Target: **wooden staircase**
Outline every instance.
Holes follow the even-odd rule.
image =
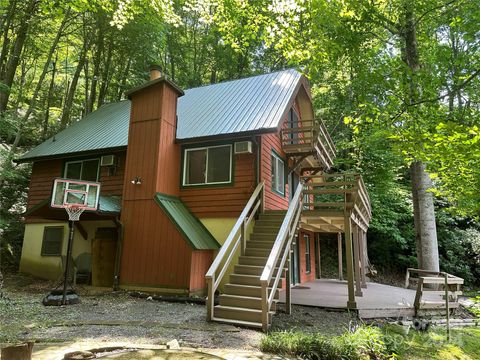
[[[238,261],[229,277],[229,282],[225,284],[223,293],[219,296],[219,305],[215,306],[213,310],[215,321],[230,323],[252,327],[262,328],[262,303],[260,277],[266,264],[281,225],[285,217],[286,211],[266,211],[265,213],[261,213],[245,246],[244,255],[239,256]],[[269,316],[269,324],[276,309],[276,300],[270,309]],[[274,299],[278,299],[279,290],[277,288]],[[270,286],[274,283],[272,278]]]

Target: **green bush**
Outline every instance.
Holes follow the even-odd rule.
[[[345,334],[339,337],[327,338],[319,334],[308,334],[300,332],[278,332],[270,334],[263,339],[261,345],[261,351],[284,355],[297,356],[303,359],[321,360],[324,359],[349,359],[353,360],[370,359],[391,359],[396,358],[394,347],[395,342],[390,336],[386,335],[378,328],[364,326],[359,328],[354,332]]]

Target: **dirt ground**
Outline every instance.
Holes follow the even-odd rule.
[[[14,343],[22,341],[35,341],[39,343],[63,343],[75,341],[116,342],[125,342],[139,344],[163,344],[174,339],[178,340],[182,347],[199,348],[216,348],[244,350],[257,350],[264,334],[260,331],[223,324],[206,322],[206,310],[205,305],[165,302],[143,299],[130,296],[128,292],[113,292],[106,289],[102,291],[88,287],[76,287],[81,299],[81,304],[57,307],[53,306],[45,307],[41,301],[54,284],[29,277],[14,275],[5,277],[4,290],[4,298],[0,299],[0,343]],[[292,315],[285,314],[280,308],[273,321],[273,330],[296,329],[311,332],[318,332],[328,335],[341,334],[347,329],[351,321],[351,316],[345,312],[332,312],[310,307],[294,306]]]

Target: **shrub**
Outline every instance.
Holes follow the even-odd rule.
[[[346,333],[339,337],[331,338],[326,338],[319,334],[308,334],[300,332],[278,332],[270,334],[263,339],[261,345],[261,350],[267,352],[284,355],[297,356],[303,359],[321,360],[324,359],[349,359],[353,360],[368,359],[391,359],[396,358],[395,352],[393,348],[394,340],[389,336],[384,334],[380,329],[371,327],[364,326],[358,328],[354,333]]]

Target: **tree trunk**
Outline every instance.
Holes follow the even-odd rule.
[[[45,113],[44,118],[41,138],[44,140],[46,139],[48,131],[49,117],[50,112],[51,100],[52,99],[55,82],[56,69],[56,65],[58,60],[57,56],[56,58],[52,63],[52,71],[50,83],[49,87],[45,104]]]
[[[37,9],[38,0],[30,0],[26,7],[23,18],[20,25],[12,52],[9,58],[2,78],[0,81],[10,88],[12,86],[16,70],[20,61],[20,56],[27,38],[30,22]],[[0,91],[0,113],[2,113],[6,110],[10,94],[10,90],[6,91]]]
[[[119,101],[121,100],[126,87],[126,83],[128,78],[128,75],[130,71],[131,63],[131,59],[130,57],[127,61],[127,63],[121,79],[120,85],[118,89],[117,96],[117,101]]]
[[[23,130],[31,114],[34,110],[36,105],[38,96],[41,89],[46,76],[48,72],[53,55],[57,47],[59,41],[62,35],[69,18],[69,11],[67,11],[63,20],[59,27],[55,38],[48,52],[46,61],[44,65],[43,69],[35,88],[27,110],[20,121],[15,140],[9,152],[10,153],[9,157],[13,158],[14,155],[19,142],[23,134]]]
[[[15,0],[10,2],[7,14],[2,18],[7,21],[2,22],[0,29],[1,29],[2,39],[2,47],[0,55],[0,79],[3,79],[4,73],[5,62],[9,51],[8,51],[10,43],[10,39],[9,34],[12,23],[15,17],[16,5],[17,1]]]
[[[79,55],[78,63],[73,77],[69,86],[63,109],[62,115],[60,123],[61,123],[61,129],[65,128],[68,124],[70,119],[71,112],[71,108],[73,104],[74,97],[80,75],[85,63],[87,51],[89,46],[88,39],[85,38],[83,46]]]
[[[416,242],[419,253],[419,264],[422,269],[435,271],[439,271],[439,261],[437,237],[435,216],[433,199],[433,195],[429,190],[432,186],[432,182],[422,162],[418,161],[411,164],[412,180],[412,193],[414,200],[417,204],[417,215],[415,218],[416,239],[421,240]]]
[[[103,70],[102,76],[102,80],[99,93],[97,107],[98,108],[104,104],[106,95],[107,93],[110,74],[110,69],[112,60],[114,41],[114,39],[110,37],[110,41],[109,46],[107,52],[107,57],[105,62],[105,66]]]
[[[97,87],[98,81],[100,74],[100,67],[102,58],[104,51],[104,33],[103,20],[101,17],[97,22],[98,30],[96,44],[95,43],[96,49],[95,54],[93,62],[93,76],[91,80],[90,91],[89,97],[87,102],[86,111],[87,114],[93,111],[94,106],[97,94]]]
[[[412,190],[412,198],[414,210],[414,221],[416,237],[416,244],[419,267],[428,270],[439,271],[439,263],[434,204],[433,199],[433,194],[428,191],[432,186],[431,180],[428,174],[425,170],[425,166],[421,161],[415,160],[411,166]],[[404,22],[403,30],[401,34],[405,44],[403,57],[411,72],[410,77],[408,75],[410,88],[409,100],[411,104],[415,103],[421,93],[421,89],[415,78],[417,73],[420,68],[420,60],[417,41],[416,30],[416,20],[414,10],[414,4],[408,1],[404,5]],[[412,114],[414,131],[417,126],[415,118],[416,114]]]

